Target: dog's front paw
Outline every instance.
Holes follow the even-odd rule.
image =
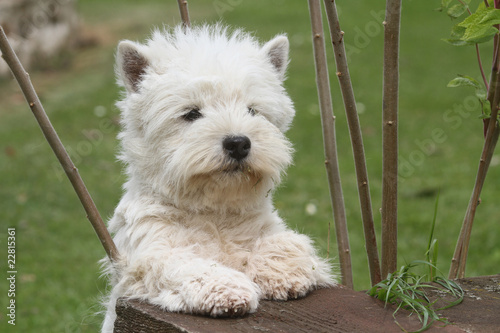
[[[242,316],[248,313],[255,312],[258,306],[258,302],[260,297],[260,290],[257,284],[253,283],[250,279],[240,272],[236,272],[229,274],[218,274],[215,276],[208,276],[197,278],[184,287],[189,289],[186,296],[192,299],[186,299],[187,303],[191,305],[191,312],[216,317],[229,317]]]
[[[264,298],[274,300],[281,300],[294,299],[306,296],[307,293],[316,287],[312,279],[308,277],[294,274],[290,275],[280,274],[276,274],[278,272],[273,272],[274,274],[267,274],[262,272],[253,279],[258,284],[262,291]]]
[[[204,304],[205,308],[203,311],[213,317],[230,317],[241,316],[255,311],[258,305],[258,296],[250,290],[245,290],[229,288],[226,286],[214,286],[208,295]]]
[[[283,232],[260,239],[256,244],[252,256],[250,256],[246,270],[246,274],[261,288],[263,295],[266,299],[281,300],[293,299],[306,296],[306,294],[314,289],[331,286],[335,284],[328,261],[321,259],[316,255],[315,250],[312,245],[312,241],[306,236],[290,232]]]

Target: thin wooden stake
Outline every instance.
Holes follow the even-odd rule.
[[[397,267],[397,211],[398,179],[398,99],[399,77],[399,39],[401,8],[401,0],[387,0],[386,5],[386,15],[383,23],[385,27],[384,38],[384,48],[383,121],[383,173],[382,206],[382,244],[381,263],[382,277],[384,278],[390,273],[396,271]]]
[[[97,235],[108,256],[112,261],[116,261],[118,257],[118,251],[83,181],[60,140],[47,115],[36,93],[28,74],[23,67],[11,46],[6,36],[2,27],[0,25],[0,50],[4,59],[10,68],[22,91],[45,137],[58,159],[78,196]]]
[[[335,2],[335,0],[324,0],[325,8],[329,25],[331,38],[335,56],[337,75],[342,93],[345,110],[349,127],[357,178],[358,190],[364,229],[365,244],[368,260],[372,286],[381,281],[380,264],[373,218],[373,214],[365,155],[364,147],[360,124],[352,85],[349,72],[344,43],[344,34],[341,30]]]
[[[333,110],[330,89],[323,28],[321,13],[321,5],[319,0],[308,0],[311,21],[316,77],[321,115],[324,145],[326,159],[325,164],[327,171],[337,239],[340,265],[342,277],[342,284],[350,288],[353,288],[352,268],[344,202],[338,165],[337,149],[335,131],[335,116],[333,116]]]
[[[188,4],[187,0],[178,0],[179,9],[181,17],[183,23],[184,31],[185,31],[190,28],[191,25],[190,20],[188,8]]]
[[[480,194],[486,178],[487,173],[499,136],[499,130],[498,121],[492,121],[493,117],[490,121],[494,126],[489,126],[479,165],[474,187],[468,206],[464,219],[461,231],[453,257],[449,277],[450,279],[459,278],[464,278],[465,274],[466,264],[472,229],[475,214],[480,201]]]
[[[468,251],[473,224],[476,211],[479,204],[481,191],[484,184],[489,166],[499,137],[500,131],[498,120],[498,109],[500,101],[500,77],[499,73],[500,69],[500,43],[495,42],[496,49],[493,64],[491,79],[489,87],[488,98],[491,105],[491,116],[489,119],[485,139],[474,186],[462,225],[450,268],[449,279],[461,278],[465,277],[465,273]]]

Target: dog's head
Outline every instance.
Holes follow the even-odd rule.
[[[292,147],[284,135],[294,116],[293,104],[283,87],[288,58],[288,38],[279,35],[262,46],[251,36],[238,30],[231,33],[219,25],[194,28],[184,32],[180,26],[171,31],[155,32],[146,45],[123,40],[118,46],[116,70],[119,82],[126,90],[124,97],[117,105],[122,110],[122,159],[128,166],[130,182],[148,187],[180,206],[196,209],[237,209],[257,204],[280,182],[280,176],[291,162]]]

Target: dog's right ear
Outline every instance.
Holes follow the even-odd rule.
[[[138,92],[140,83],[144,74],[149,64],[147,59],[141,52],[138,44],[127,40],[119,42],[116,58],[116,72],[119,80],[121,80],[126,88],[128,93]]]
[[[270,62],[273,66],[281,81],[285,80],[285,75],[289,60],[288,58],[289,48],[289,43],[288,38],[284,35],[279,35],[265,44],[262,48],[262,50]]]

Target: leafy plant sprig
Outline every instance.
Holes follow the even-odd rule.
[[[439,201],[439,193],[435,202],[433,218],[426,253],[425,251],[426,261],[419,260],[413,261],[401,267],[399,271],[388,275],[386,279],[375,285],[367,292],[370,296],[375,297],[387,303],[398,305],[392,317],[402,308],[417,314],[417,315],[423,326],[416,332],[421,332],[429,328],[436,321],[442,321],[447,323],[445,319],[439,317],[437,311],[445,309],[461,303],[463,299],[464,293],[463,289],[455,282],[437,275],[438,240],[434,238],[434,233],[436,224]],[[449,294],[455,299],[442,308],[435,308],[435,304],[437,300],[431,301],[427,293],[432,290],[442,294]],[[419,266],[428,267],[429,275],[419,275],[411,271]],[[396,321],[396,322],[401,329],[406,332],[406,330]],[[434,283],[426,283],[429,281]]]
[[[421,332],[430,328],[435,321],[441,321],[446,323],[446,319],[440,318],[437,311],[451,307],[461,303],[464,297],[464,290],[455,282],[439,276],[435,276],[432,280],[433,284],[424,282],[428,276],[415,274],[412,270],[419,266],[426,266],[437,272],[437,267],[428,261],[417,260],[409,263],[401,267],[399,271],[388,275],[386,279],[375,285],[367,292],[371,296],[382,300],[387,304],[395,304],[397,307],[393,314],[394,319],[397,312],[402,308],[408,310],[417,315],[423,326],[415,332]],[[454,300],[443,307],[437,308],[435,306],[437,300],[431,301],[428,295],[431,290],[435,291],[441,294],[447,294],[453,296]],[[399,324],[396,319],[396,322],[403,331],[407,331]]]
[[[469,5],[472,0],[458,0],[457,4],[450,6],[453,0],[441,0],[441,7],[437,10],[445,11],[450,18],[456,19],[462,16],[467,12],[468,16],[460,22],[453,26],[451,31],[450,38],[443,40],[454,46],[461,46],[474,45],[476,48],[478,62],[484,86],[470,76],[460,74],[448,83],[447,87],[461,87],[468,86],[475,89],[475,95],[478,99],[482,107],[482,113],[479,118],[483,119],[484,129],[484,135],[486,136],[488,121],[491,115],[491,105],[488,92],[490,89],[488,81],[484,72],[478,45],[498,38],[500,19],[500,9],[496,9],[500,6],[500,0],[490,1],[483,0],[478,6],[474,13],[471,12]]]
[[[482,113],[480,117],[482,119],[488,119],[491,115],[491,106],[490,102],[487,97],[487,92],[484,87],[477,80],[472,77],[465,75],[459,74],[456,78],[452,79],[447,85],[447,87],[471,87],[475,89],[475,95],[478,99],[482,107]]]
[[[472,45],[484,43],[490,41],[499,31],[493,26],[500,23],[500,13],[496,8],[486,4],[486,2],[481,2],[474,14],[470,10],[468,4],[470,0],[465,1],[459,1],[459,4],[448,9],[447,13],[451,18],[455,19],[461,16],[466,12],[470,15],[452,28],[450,39],[444,39],[449,43],[456,46]],[[462,11],[452,10],[451,9],[456,6],[460,6],[464,9]],[[447,0],[444,2],[451,2]]]
[[[453,27],[451,33],[451,37],[445,41],[457,46],[475,45],[480,70],[484,83],[484,87],[470,76],[461,75],[449,82],[448,87],[469,86],[473,87],[482,106],[483,133],[485,138],[474,186],[465,215],[460,233],[450,267],[449,278],[464,277],[472,227],[476,211],[480,201],[480,196],[497,142],[500,135],[500,129],[498,121],[500,97],[500,0],[482,0],[473,14],[469,8],[470,0],[457,0],[459,3],[450,7],[452,0],[442,0],[439,10],[444,11],[453,19],[461,16],[466,12],[470,15]],[[491,41],[493,39],[493,57],[489,84],[483,69],[478,44]]]

